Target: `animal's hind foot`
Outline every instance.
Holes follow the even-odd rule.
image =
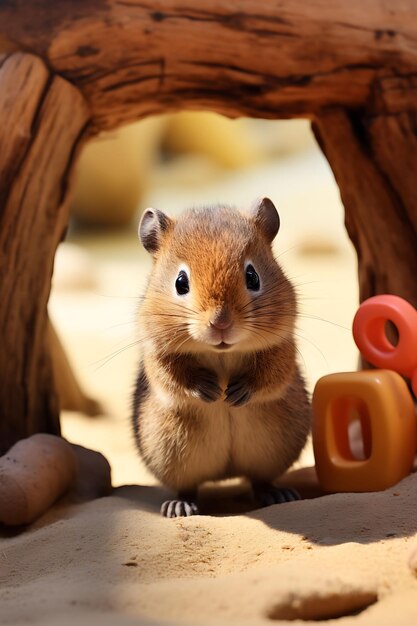
[[[286,503],[302,499],[298,491],[292,488],[284,488],[271,485],[259,485],[254,487],[254,494],[257,501],[261,507],[267,507],[276,504]]]
[[[200,514],[197,506],[194,502],[182,500],[166,500],[161,506],[160,512],[162,516],[169,518],[186,517]]]

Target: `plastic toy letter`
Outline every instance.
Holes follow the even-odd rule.
[[[366,300],[360,305],[353,322],[353,333],[354,339],[363,357],[377,367],[393,370],[411,379],[413,392],[417,397],[417,310],[409,303],[396,295],[377,295]],[[395,345],[389,340],[386,334],[386,328],[387,322],[391,322],[396,328],[398,335],[398,340]]]
[[[416,420],[413,400],[405,382],[396,372],[385,370],[362,371],[364,372],[341,373],[325,376],[318,381],[313,396],[313,443],[318,478],[323,489],[330,492],[362,492],[383,490],[395,484],[410,473],[412,468],[417,438]],[[364,458],[360,460],[354,456],[349,439],[349,424],[355,421],[360,423],[362,433]]]

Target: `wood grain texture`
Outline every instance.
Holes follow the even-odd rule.
[[[0,155],[0,346],[0,451],[6,451],[14,441],[39,431],[59,433],[58,402],[55,392],[47,336],[47,308],[55,250],[65,231],[68,218],[68,196],[70,176],[75,155],[89,118],[88,109],[80,93],[64,80],[50,74],[42,61],[31,55],[16,53],[4,60],[0,68]]]
[[[348,3],[343,0],[299,2],[295,0],[268,1],[242,0],[232,3],[216,0],[102,0],[51,3],[47,0],[19,0],[15,2],[0,2],[0,34],[19,48],[32,51],[45,59],[49,67],[78,87],[90,105],[96,129],[111,128],[150,114],[183,108],[211,109],[233,117],[241,115],[270,118],[300,115],[310,116],[325,106],[361,107],[373,96],[373,83],[387,66],[394,67],[399,75],[408,77],[413,86],[416,81],[415,57],[417,44],[416,4],[414,0],[387,3],[383,0],[353,0]],[[409,96],[402,90],[386,100],[386,106],[407,107]],[[390,89],[395,92],[395,75],[386,79],[393,82]]]
[[[417,193],[415,188],[416,170],[415,158],[417,121],[414,113],[403,113],[396,115],[371,115],[365,111],[348,111],[336,110],[323,112],[317,117],[315,129],[319,142],[331,165],[339,186],[345,209],[345,224],[358,254],[358,264],[361,301],[376,294],[389,293],[397,294],[417,306],[417,280],[416,276],[417,258]]]

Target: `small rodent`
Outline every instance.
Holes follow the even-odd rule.
[[[246,213],[224,205],[188,210],[175,220],[157,209],[146,209],[139,224],[139,237],[144,247],[153,257],[153,269],[139,310],[139,324],[143,337],[142,352],[134,395],[133,424],[137,446],[146,465],[163,484],[178,491],[180,498],[162,504],[161,513],[169,517],[197,514],[196,491],[202,482],[240,476],[251,480],[257,500],[262,505],[291,500],[299,497],[291,490],[279,490],[270,484],[299,457],[310,429],[311,413],[308,395],[296,361],[294,330],[297,308],[294,288],[273,256],[271,244],[281,225],[278,213],[270,198],[261,198]]]

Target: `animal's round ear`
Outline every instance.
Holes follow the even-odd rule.
[[[251,207],[249,213],[255,223],[262,231],[268,240],[268,241],[272,242],[279,230],[280,224],[280,219],[276,208],[272,201],[267,196],[256,200]]]
[[[138,227],[138,235],[141,242],[144,247],[149,253],[154,254],[159,250],[162,240],[172,221],[168,216],[158,209],[148,208],[143,214]]]

